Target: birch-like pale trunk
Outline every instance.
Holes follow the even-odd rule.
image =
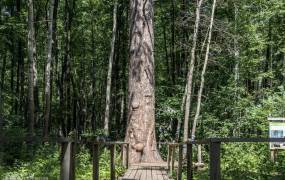
[[[48,39],[47,46],[47,60],[45,70],[45,99],[44,118],[44,137],[47,137],[48,135],[49,126],[50,118],[51,98],[51,76],[53,56],[52,52],[53,46],[53,24],[54,26],[53,20],[54,20],[53,16],[54,12],[54,8],[55,0],[50,0],[48,16],[48,32],[47,41]]]
[[[237,87],[238,87],[239,75],[239,52],[238,48],[237,37],[236,38],[237,34],[237,6],[235,1],[234,3],[234,22],[235,20],[234,29],[235,33],[234,44],[234,49],[235,65],[234,72],[235,76],[234,74],[235,86],[235,96],[238,96]]]
[[[193,140],[195,139],[195,135],[197,123],[200,113],[201,106],[201,102],[204,85],[205,79],[205,75],[207,67],[209,56],[210,45],[211,41],[212,33],[212,29],[214,21],[214,17],[216,4],[216,0],[213,1],[211,17],[209,28],[209,32],[206,49],[205,56],[204,64],[203,67],[202,71],[201,76],[200,86],[197,99],[197,106],[195,115],[193,123],[191,135],[191,139]]]
[[[185,107],[184,124],[184,128],[183,141],[187,141],[188,140],[189,130],[189,119],[191,102],[192,88],[193,75],[194,71],[195,61],[195,54],[197,41],[198,33],[200,18],[200,10],[203,0],[197,0],[196,14],[196,18],[195,22],[193,38],[191,53],[191,59],[187,76],[187,87],[186,100]]]
[[[35,113],[35,101],[34,96],[35,88],[37,84],[37,78],[36,80],[37,75],[36,64],[36,51],[35,36],[34,17],[33,0],[28,0],[28,49],[29,69],[28,88],[28,115],[29,133],[30,135],[34,135],[34,131]]]
[[[104,124],[104,131],[106,136],[108,136],[110,132],[109,131],[110,107],[111,86],[112,74],[112,70],[113,62],[115,47],[116,36],[117,28],[117,7],[118,5],[117,0],[115,0],[114,4],[113,15],[113,25],[112,36],[111,45],[111,49],[109,57],[108,72],[107,76],[106,99],[105,115]]]

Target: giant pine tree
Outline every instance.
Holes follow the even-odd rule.
[[[154,44],[153,23],[153,0],[130,0],[130,42],[130,56],[128,98],[128,125],[125,140],[130,143],[130,163],[139,162],[155,162],[161,160],[160,156],[157,150],[155,134],[155,99],[154,88],[155,84],[154,79],[154,59],[153,48]]]

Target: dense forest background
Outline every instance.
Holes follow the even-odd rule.
[[[29,32],[28,2],[20,0],[0,0],[0,133],[2,137],[34,135],[41,136],[75,136],[79,138],[104,135],[106,98],[109,63],[112,41],[114,2],[110,0],[56,0],[52,1],[44,0],[33,1],[34,19],[34,66],[31,67],[29,56],[28,36]],[[205,77],[205,82],[196,136],[197,139],[212,137],[268,137],[268,116],[277,117],[285,117],[285,5],[283,0],[217,0],[208,65]],[[184,96],[195,22],[196,1],[178,0],[155,0],[154,5],[154,38],[155,76],[156,131],[157,141],[183,141]],[[129,0],[118,0],[116,19],[117,23],[111,75],[109,131],[108,139],[124,140],[127,124],[127,112],[129,48]],[[230,174],[251,170],[250,177],[256,177],[261,174],[271,175],[275,172],[284,173],[285,154],[281,152],[277,163],[269,162],[268,144],[250,145],[246,144],[234,145],[224,145],[223,168]],[[191,128],[195,114],[201,74],[203,68],[213,0],[203,1],[200,14],[200,26],[198,31],[193,80],[191,108],[189,124]],[[31,125],[29,110],[31,69],[34,69],[33,88],[34,116],[33,129]],[[2,158],[2,163],[12,167],[22,156]],[[47,73],[48,53],[52,52],[50,75]],[[46,92],[47,74],[50,79],[50,97]],[[53,19],[49,18],[51,2],[53,2]],[[51,51],[48,44],[52,36],[53,45]],[[53,24],[52,31],[48,31],[51,23]]]

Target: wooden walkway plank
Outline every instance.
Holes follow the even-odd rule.
[[[147,178],[147,170],[142,170],[141,180],[142,180]]]
[[[155,168],[152,168],[151,173],[152,171],[152,180],[159,180],[157,178],[157,174],[155,173],[157,173]]]
[[[132,169],[130,174],[129,177],[130,178],[134,178],[136,174],[137,170],[138,169]]]
[[[161,166],[158,164],[153,163],[147,164],[148,163],[143,163],[141,164],[137,164],[130,167],[121,179],[122,180],[170,180],[170,179],[166,170],[167,168],[167,166]]]
[[[149,169],[147,169],[146,175],[146,179],[152,180],[151,168]]]

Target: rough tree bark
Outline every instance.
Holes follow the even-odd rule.
[[[48,38],[47,49],[47,60],[45,70],[45,100],[44,119],[44,137],[48,137],[48,133],[50,118],[51,92],[51,70],[52,72],[51,66],[53,59],[52,49],[53,45],[53,20],[54,6],[55,0],[50,0],[50,5],[49,12],[48,17],[49,15],[48,28],[48,35],[47,40]]]
[[[194,70],[195,62],[195,57],[196,45],[198,33],[200,17],[200,8],[202,4],[203,0],[197,0],[196,14],[196,18],[195,22],[192,46],[191,53],[191,59],[187,76],[187,84],[186,103],[185,107],[184,124],[184,128],[183,141],[187,141],[188,140],[189,128],[189,119],[191,102],[192,86],[192,82]]]
[[[109,121],[110,105],[111,87],[112,73],[112,69],[114,56],[115,46],[116,37],[117,29],[117,9],[118,3],[117,5],[117,0],[114,1],[113,18],[113,25],[112,36],[111,45],[111,49],[109,57],[108,72],[107,76],[106,93],[106,103],[105,112],[104,127],[104,131],[106,136],[110,135],[109,134]]]
[[[153,48],[154,44],[153,23],[153,0],[130,0],[130,36],[130,56],[128,98],[128,125],[126,133],[125,141],[130,143],[130,163],[145,162],[154,162],[161,161],[161,158],[157,149],[155,134],[155,99],[154,88],[155,84],[154,73],[154,59]]]
[[[36,84],[36,73],[37,75],[36,66],[36,52],[35,37],[34,18],[33,0],[28,0],[28,49],[29,69],[29,76],[28,81],[29,79],[28,86],[28,114],[29,134],[32,135],[34,134],[35,111],[34,92]]]

